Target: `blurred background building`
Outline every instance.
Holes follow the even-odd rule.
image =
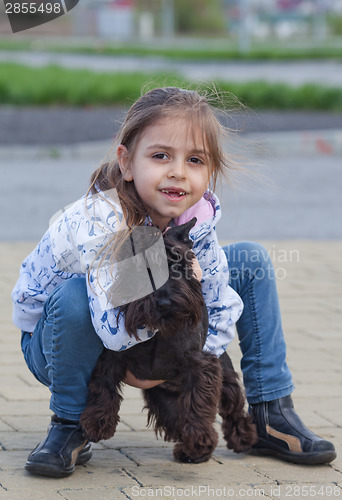
[[[314,40],[321,42],[328,38],[342,36],[342,0],[163,0],[82,0],[72,11],[57,22],[50,22],[41,27],[40,34],[83,37],[94,36],[104,40],[135,41],[148,41],[156,38],[180,40],[184,37],[206,37],[210,38],[227,37],[238,42],[241,49],[247,50],[254,39],[261,40],[275,39],[284,41],[289,40],[308,42]],[[1,34],[11,33],[5,21],[6,16],[2,16]],[[31,36],[28,30],[25,35]]]

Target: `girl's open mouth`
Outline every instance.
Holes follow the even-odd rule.
[[[161,193],[169,200],[176,201],[178,201],[183,200],[187,193],[186,192],[182,190],[175,189],[169,188],[171,189],[161,189]]]

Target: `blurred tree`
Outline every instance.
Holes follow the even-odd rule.
[[[142,10],[154,12],[158,12],[160,9],[161,0],[135,0],[135,4],[138,9],[138,10]]]
[[[187,34],[214,34],[216,35],[225,33],[226,22],[223,12],[222,0],[175,0],[175,26],[177,32]]]
[[[342,34],[342,16],[335,13],[329,13],[327,17],[327,22],[328,28],[330,32],[333,36],[341,36]]]
[[[179,33],[188,34],[213,34],[217,35],[225,33],[226,23],[223,7],[223,0],[173,0],[175,31]],[[142,12],[149,12],[153,14],[155,22],[155,28],[157,33],[161,34],[162,26],[162,18],[163,0],[136,0],[135,3],[138,14]]]

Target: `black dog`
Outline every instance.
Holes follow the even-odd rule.
[[[247,452],[258,437],[250,416],[244,412],[245,399],[237,375],[227,354],[222,355],[220,359],[203,349],[208,329],[208,316],[200,285],[192,270],[193,252],[189,232],[196,222],[195,218],[182,226],[171,228],[165,233],[164,240],[169,267],[169,279],[163,286],[150,295],[122,307],[120,313],[125,315],[126,330],[132,336],[137,336],[137,329],[143,325],[157,332],[150,340],[138,344],[126,350],[118,352],[105,349],[98,362],[89,385],[89,397],[88,404],[81,417],[81,424],[88,439],[94,442],[112,437],[119,421],[119,410],[122,399],[121,385],[128,369],[139,379],[166,380],[161,384],[143,392],[148,412],[148,425],[152,424],[157,435],[164,435],[164,440],[176,442],[174,449],[174,458],[182,462],[203,462],[209,459],[217,444],[218,437],[213,425],[218,411],[222,418],[222,428],[227,446],[237,452]]]

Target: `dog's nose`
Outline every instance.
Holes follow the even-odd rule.
[[[171,306],[171,303],[169,299],[164,297],[165,298],[159,298],[156,303],[158,308],[161,310],[165,311],[166,310]]]

